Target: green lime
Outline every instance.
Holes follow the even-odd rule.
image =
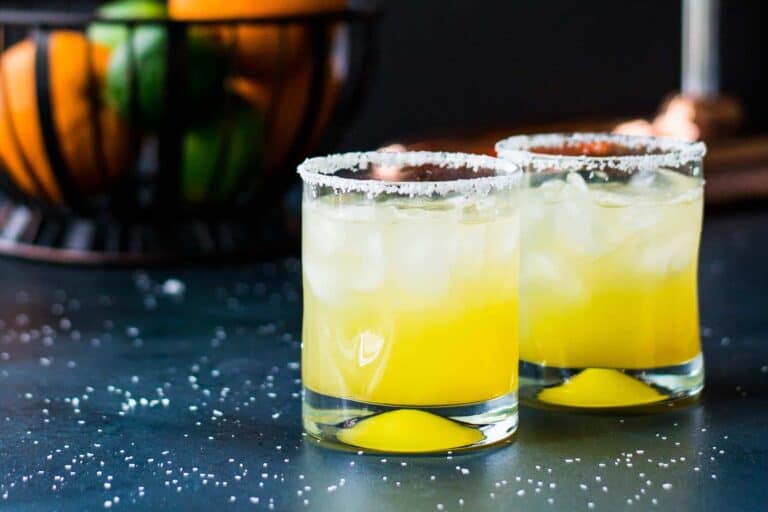
[[[167,11],[165,3],[155,0],[119,0],[100,7],[96,12],[101,18],[113,20],[161,19],[166,17]],[[113,50],[129,38],[129,28],[125,25],[114,23],[103,23],[95,22],[88,27],[88,38],[92,41]]]
[[[247,174],[255,175],[261,172],[263,163],[265,128],[264,116],[249,105],[237,100],[232,106],[224,111],[219,117],[188,131],[183,142],[182,187],[184,197],[191,203],[213,203],[220,202],[231,196],[241,182],[241,178]]]
[[[150,130],[156,130],[165,114],[166,74],[166,57],[168,38],[166,30],[160,27],[142,26],[136,29],[132,38],[126,40],[115,49],[111,58],[107,80],[107,99],[118,111],[123,118],[137,121],[140,126]],[[185,114],[194,119],[202,117],[206,109],[200,106],[209,107],[217,102],[223,90],[223,83],[227,68],[227,61],[213,44],[203,38],[190,36],[187,40],[185,56],[187,73],[183,88],[172,93],[185,95]],[[135,85],[137,94],[137,105],[131,105],[131,91]],[[136,108],[135,117],[130,115],[132,107]]]

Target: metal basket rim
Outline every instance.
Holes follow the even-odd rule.
[[[64,11],[12,9],[0,9],[0,24],[15,26],[85,26],[92,23],[98,23],[120,25],[145,25],[176,26],[183,25],[194,26],[217,25],[281,25],[302,24],[316,22],[326,22],[368,20],[377,18],[382,14],[382,10],[376,1],[370,5],[350,7],[343,9],[307,14],[296,14],[277,16],[231,17],[197,19],[181,18],[125,18],[117,19],[104,17],[97,14],[83,13],[73,13]]]

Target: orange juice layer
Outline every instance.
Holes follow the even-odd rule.
[[[518,373],[517,314],[519,243],[517,212],[504,201],[488,197],[482,205],[429,201],[420,208],[409,202],[397,207],[385,202],[368,206],[339,205],[318,200],[304,205],[303,265],[304,271],[303,385],[323,395],[381,404],[432,406],[481,402],[516,391]]]
[[[473,306],[466,297],[456,296],[454,300],[411,310],[397,310],[397,297],[380,297],[366,301],[362,299],[338,308],[321,303],[310,293],[306,293],[303,356],[304,384],[315,392],[331,396],[381,404],[404,405],[437,405],[474,403],[505,395],[517,389],[517,323],[514,313],[517,305],[514,299],[481,301]]]
[[[640,369],[679,365],[688,362],[700,353],[697,295],[697,259],[702,217],[701,180],[666,171],[660,171],[623,185],[588,186],[577,173],[568,174],[564,181],[554,180],[528,192],[523,225],[520,296],[521,310],[521,360],[561,368],[613,368]]]
[[[586,280],[590,283],[589,290],[568,304],[558,304],[549,291],[528,287],[523,297],[521,359],[553,367],[572,368],[615,368],[638,369],[680,365],[696,357],[700,352],[699,324],[696,289],[696,264],[693,260],[688,267],[679,273],[655,278],[644,276],[615,279],[607,265],[597,265]]]

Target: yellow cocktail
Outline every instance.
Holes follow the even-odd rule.
[[[521,273],[521,353],[524,394],[552,404],[581,407],[609,407],[639,405],[698,394],[703,382],[697,296],[697,261],[703,209],[702,146],[651,139],[597,135],[511,138],[500,146],[500,155],[512,150],[511,159],[526,157],[532,185],[524,194]]]
[[[492,443],[510,435],[516,425],[516,397],[518,368],[517,319],[519,240],[518,186],[522,176],[495,159],[456,155],[375,153],[310,160],[302,169],[306,185],[303,212],[304,317],[302,362],[305,391],[305,427],[314,435],[364,447],[392,451],[438,451]],[[421,440],[413,431],[428,425],[433,434]],[[306,172],[317,167],[327,172]],[[355,177],[338,178],[346,172]]]

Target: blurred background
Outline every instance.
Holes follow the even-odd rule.
[[[705,140],[709,145],[706,199],[710,205],[766,204],[768,197],[768,41],[768,3],[761,0],[650,0],[645,2],[536,0],[179,0],[0,0],[0,29],[3,51],[0,74],[0,252],[59,261],[124,262],[283,252],[298,250],[300,188],[295,166],[308,155],[375,148],[399,142],[414,148],[493,153],[493,142],[513,133],[557,131],[618,131]],[[371,4],[380,6],[381,18],[371,14]]]
[[[380,0],[385,13],[380,26],[379,61],[366,102],[337,149],[368,149],[390,141],[450,134],[476,132],[483,129],[543,121],[558,121],[587,118],[615,118],[654,114],[664,96],[680,88],[681,3],[673,0],[649,0],[644,2],[548,0],[533,1],[487,0]],[[721,6],[721,88],[745,103],[747,131],[768,130],[768,32],[764,27],[768,16],[768,4],[761,0],[723,0]],[[89,11],[102,2],[94,0],[0,0],[1,7],[78,10]]]

